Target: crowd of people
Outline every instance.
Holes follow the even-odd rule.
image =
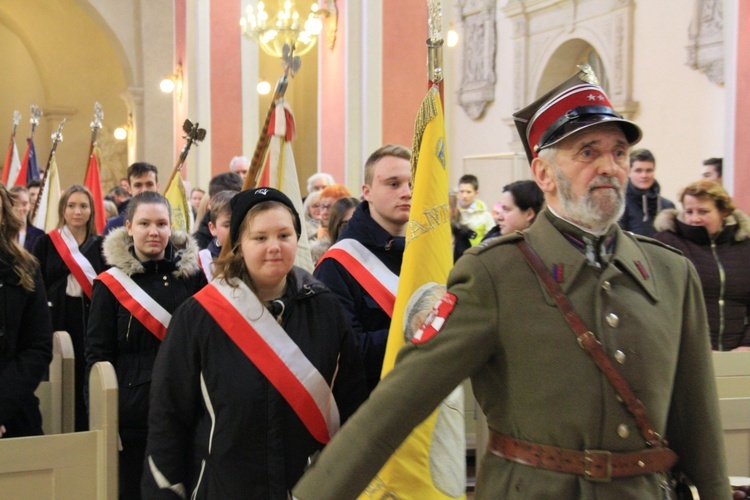
[[[405,249],[412,194],[411,150],[389,143],[367,158],[359,197],[324,172],[309,177],[302,214],[285,194],[272,188],[242,189],[249,161],[239,156],[204,189],[189,192],[196,222],[193,234],[172,231],[170,203],[159,193],[158,168],[144,161],[130,165],[124,184],[109,191],[113,212],[102,235],[96,233],[93,195],[80,184],[65,189],[59,204],[59,227],[46,234],[27,222],[33,186],[0,191],[0,438],[42,434],[39,406],[33,394],[50,361],[52,331],[65,329],[72,337],[76,361],[75,430],[87,430],[87,374],[95,362],[108,361],[115,367],[119,384],[120,498],[286,498],[293,491],[299,499],[355,497],[411,430],[468,377],[490,428],[490,443],[476,490],[487,498],[656,497],[678,454],[681,468],[708,499],[728,493],[709,350],[750,350],[750,276],[743,266],[750,257],[750,221],[721,185],[721,160],[706,160],[699,179],[680,192],[681,210],[661,195],[651,151],[629,149],[641,139],[641,129],[612,111],[603,90],[578,75],[515,115],[534,178],[506,184],[494,206],[481,201],[477,176],[463,175],[449,198],[455,267],[445,289],[434,286],[409,316],[407,342],[391,375],[380,378]],[[602,374],[574,340],[560,338],[569,327],[551,299],[565,294],[598,340],[597,344],[617,365],[648,411],[646,423],[621,403],[621,388]],[[293,265],[305,226],[316,266],[312,274]],[[585,450],[606,450],[618,467],[585,463]],[[547,453],[571,458],[572,466],[532,458]],[[599,103],[590,109],[575,100],[578,93],[597,96]],[[578,113],[560,112],[569,101]],[[556,411],[539,411],[553,401]],[[545,107],[554,98],[562,105]]]

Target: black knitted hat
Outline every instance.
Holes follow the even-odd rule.
[[[243,191],[235,195],[230,202],[231,211],[230,228],[230,236],[231,246],[234,247],[239,237],[239,233],[242,222],[250,209],[259,203],[270,201],[276,201],[290,208],[294,216],[295,229],[298,237],[301,233],[301,223],[299,215],[290,199],[282,192],[276,189],[263,187]]]

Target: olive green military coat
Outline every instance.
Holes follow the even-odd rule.
[[[470,376],[475,394],[491,429],[526,441],[578,450],[637,451],[646,447],[630,413],[618,400],[612,387],[587,353],[583,351],[546,290],[513,242],[521,236],[514,235],[489,242],[468,251],[449,275],[449,291],[457,297],[457,304],[439,333],[425,344],[404,346],[396,366],[330,444],[293,491],[300,500],[355,498],[415,425],[422,421],[463,379]],[[691,263],[678,253],[658,243],[617,230],[614,254],[609,265],[599,270],[552,225],[549,214],[543,213],[524,236],[549,268],[563,269],[561,287],[644,405],[656,430],[666,437],[680,458],[679,463],[697,485],[702,499],[730,498],[727,478],[706,317],[699,281]],[[486,453],[476,488],[476,499],[655,499],[663,497],[659,473],[596,483],[579,476],[532,468]]]

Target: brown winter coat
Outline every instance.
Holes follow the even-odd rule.
[[[726,218],[723,229],[712,240],[703,226],[691,226],[682,221],[682,212],[673,209],[661,212],[655,222],[658,233],[653,237],[682,251],[693,263],[700,277],[709,321],[712,349],[727,351],[742,346],[750,346],[750,328],[747,323],[750,303],[750,240],[747,236],[750,232],[750,220],[747,215],[738,210]]]

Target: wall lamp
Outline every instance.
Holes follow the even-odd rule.
[[[182,63],[177,63],[175,74],[167,75],[160,83],[160,90],[164,93],[174,93],[178,101],[181,101],[183,90],[183,78]]]
[[[312,10],[316,12],[317,19],[325,18],[324,26],[326,34],[326,43],[329,49],[333,49],[335,44],[337,29],[338,15],[338,11],[335,0],[323,0],[321,5],[313,4]]]

